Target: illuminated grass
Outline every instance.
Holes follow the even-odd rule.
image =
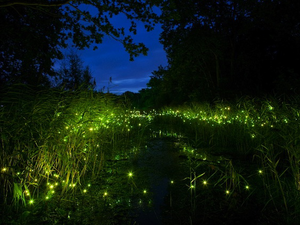
[[[194,199],[200,188],[209,189],[216,186],[230,198],[237,191],[243,190],[250,194],[259,187],[264,187],[264,202],[273,202],[276,207],[281,203],[288,212],[293,194],[300,190],[299,180],[300,172],[300,147],[299,110],[297,104],[288,104],[267,100],[260,101],[254,100],[241,101],[235,104],[218,103],[213,106],[203,105],[174,109],[154,110],[147,112],[122,108],[103,95],[93,96],[89,93],[40,93],[31,101],[23,101],[25,95],[32,97],[32,93],[28,90],[22,93],[10,92],[0,111],[1,125],[1,172],[2,196],[16,196],[4,201],[24,202],[35,206],[38,198],[49,201],[57,196],[66,199],[79,192],[85,196],[91,193],[86,183],[97,180],[106,163],[130,159],[139,153],[139,149],[144,145],[144,140],[150,138],[172,137],[178,140],[182,153],[189,161],[190,176],[187,188]],[[249,172],[237,171],[233,158],[253,160],[257,167]],[[200,185],[196,185],[199,177],[195,172],[200,163],[212,172],[202,179]],[[135,184],[136,172],[126,174],[132,189],[137,188]],[[108,201],[114,193],[110,190],[103,190],[102,196]],[[250,183],[247,177],[258,179],[260,183]],[[146,194],[145,189],[139,187],[139,193]],[[292,185],[285,180],[292,178]],[[172,186],[176,186],[177,182],[172,181]],[[213,155],[227,155],[217,157]],[[207,171],[200,171],[201,175]]]

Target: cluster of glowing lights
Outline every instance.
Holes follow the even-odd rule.
[[[71,134],[77,135],[81,134],[83,138],[92,137],[103,130],[112,129],[129,132],[142,129],[148,125],[157,118],[164,117],[166,120],[175,118],[180,120],[184,123],[189,123],[193,126],[201,126],[205,123],[214,126],[229,124],[241,124],[249,128],[259,127],[260,128],[273,128],[277,126],[277,124],[287,124],[291,122],[299,120],[295,115],[293,119],[285,115],[276,115],[274,106],[269,104],[264,108],[268,109],[264,113],[260,113],[255,114],[253,109],[251,112],[244,109],[233,110],[230,106],[220,107],[216,107],[216,109],[198,110],[177,110],[169,109],[158,112],[154,110],[147,112],[143,112],[136,110],[129,110],[121,112],[101,112],[92,118],[87,117],[85,121],[83,118],[84,113],[78,112],[74,113],[74,118],[66,121],[65,126],[57,132],[62,135],[63,142],[67,143],[71,141]],[[50,200],[51,194],[55,194],[55,188],[59,185],[58,181],[53,183],[48,183],[49,193],[45,198]],[[166,131],[159,130],[155,131],[159,136],[168,135],[174,135],[174,133]],[[44,171],[48,175],[52,175],[58,179],[60,175],[52,174],[52,170],[48,169]],[[258,136],[250,129],[250,137],[254,139]],[[3,167],[0,171],[5,174],[9,171],[8,167]],[[82,149],[82,153],[87,153],[89,150],[89,146]],[[83,194],[88,193],[88,188],[81,189]],[[68,185],[71,188],[75,188],[76,183],[72,183]],[[24,192],[26,196],[30,196],[30,192],[26,189]],[[189,153],[194,154],[194,149],[186,149]],[[207,180],[203,180],[203,185],[207,187],[208,183]],[[128,172],[128,177],[132,178],[134,173]],[[263,174],[263,170],[258,170],[258,174]],[[33,204],[34,200],[30,198],[29,203]],[[230,190],[226,190],[225,193],[230,195]],[[195,185],[190,185],[190,189],[194,189]],[[245,185],[245,189],[249,190],[249,185]],[[103,197],[107,196],[108,192],[104,192]],[[143,190],[143,194],[147,194],[147,190]],[[61,117],[61,112],[56,115]],[[20,171],[16,175],[21,176]],[[174,184],[173,179],[169,183]],[[37,178],[33,180],[37,183]],[[98,143],[96,147],[100,147]],[[86,156],[82,159],[86,160]],[[206,160],[205,156],[202,160]]]
[[[47,185],[49,189],[48,193],[45,198],[45,200],[49,200],[55,192],[55,188],[60,185],[59,184],[58,182],[48,182]],[[82,193],[85,194],[88,192],[88,188],[91,187],[91,184],[88,184],[87,187],[82,190]],[[134,172],[130,171],[126,174],[129,178],[133,178],[133,173]],[[30,193],[28,189],[27,188],[24,192],[26,196],[30,197]],[[202,180],[202,184],[205,186],[209,185],[208,184],[208,181],[206,180]],[[74,188],[76,185],[76,183],[71,183],[68,185],[70,188]],[[34,199],[30,198],[29,201],[29,205],[35,204],[34,203]],[[190,189],[194,189],[196,188],[194,184],[192,182],[189,187]],[[231,193],[230,190],[226,189],[225,191],[226,195],[229,195]],[[106,191],[103,193],[103,197],[107,197],[108,196],[108,192]],[[57,174],[53,174],[53,178],[54,177],[58,179],[60,176]],[[6,172],[7,170],[7,168],[5,166],[3,169],[2,167],[2,172]],[[258,174],[263,174],[263,170],[259,169],[258,172]],[[250,189],[249,185],[245,185],[245,189],[248,190]],[[144,189],[141,193],[146,194],[148,190]],[[172,185],[174,184],[174,180],[170,180],[170,184]],[[65,182],[63,179],[62,183],[65,184]],[[34,180],[37,181],[37,179]]]
[[[230,124],[240,124],[246,126],[247,128],[262,127],[274,128],[280,123],[289,123],[291,119],[284,115],[276,115],[274,106],[269,102],[264,106],[266,110],[262,110],[261,111],[253,109],[249,110],[240,108],[232,110],[231,106],[216,106],[214,109],[208,108],[201,110],[188,110],[190,109],[182,110],[172,110],[174,109],[163,110],[159,112],[154,110],[147,112],[135,110],[128,110],[120,112],[111,112],[107,111],[96,113],[91,117],[86,116],[86,120],[83,120],[83,112],[74,112],[75,118],[66,123],[63,141],[68,142],[71,134],[76,134],[81,133],[83,138],[90,137],[98,132],[102,132],[103,129],[112,129],[119,132],[125,131],[126,132],[131,132],[137,129],[143,129],[158,117],[163,117],[166,119],[171,118],[176,118],[180,120],[184,123],[188,123],[194,126],[201,126],[205,123],[214,126]],[[160,131],[153,131],[155,138],[156,134],[159,136],[171,136],[178,135],[171,132],[158,130]],[[257,137],[254,131],[249,134],[252,139]],[[296,116],[293,120],[299,120]],[[59,131],[60,134],[63,131]]]
[[[132,131],[135,128],[142,128],[151,121],[153,120],[153,116],[146,113],[146,112],[142,113],[139,111],[128,111],[123,112],[118,112],[112,113],[104,112],[94,115],[94,117],[86,117],[86,120],[82,119],[82,113],[75,113],[75,118],[71,119],[67,122],[66,121],[65,131],[58,131],[59,134],[63,133],[66,135],[63,140],[67,142],[70,134],[75,134],[81,133],[84,138],[88,137],[94,133],[98,131],[102,132],[103,130],[108,129],[120,130],[120,131],[124,130],[128,132]]]
[[[216,109],[196,110],[183,110],[185,111],[171,109],[162,111],[154,116],[179,118],[182,122],[187,123],[201,125],[200,122],[203,123],[204,122],[212,126],[216,125],[235,124],[241,124],[245,125],[250,128],[258,126],[263,127],[268,127],[275,128],[276,124],[289,123],[291,119],[287,116],[283,114],[276,115],[273,105],[269,105],[265,106],[266,110],[261,109],[261,112],[257,110],[248,111],[244,109],[237,109],[232,111],[229,106],[223,107],[216,107]],[[297,121],[299,116],[294,115],[293,120]]]
[[[55,188],[60,185],[59,184],[58,182],[49,182],[48,181],[47,186],[49,190],[48,193],[45,198],[45,200],[49,200],[55,192]],[[25,195],[29,197],[29,202],[28,200],[29,205],[33,205],[35,201],[34,200],[34,199],[30,197],[30,193],[28,189],[27,189],[24,191]],[[190,183],[189,189],[193,190],[196,189],[195,181],[194,181]],[[82,193],[85,194],[88,192],[88,188],[92,187],[90,183],[86,185],[88,186],[82,190]],[[208,180],[204,179],[202,182],[203,186],[207,186],[209,185]],[[226,189],[225,192],[225,194],[229,196],[232,192],[230,189]],[[133,178],[133,172],[131,171],[127,173],[127,175],[129,178]],[[108,191],[104,191],[103,194],[103,198],[107,198],[109,194],[108,195]],[[73,188],[77,185],[74,183],[72,183],[68,185],[70,188]],[[247,184],[244,186],[245,190],[249,190],[250,188],[251,187]],[[143,189],[142,192],[143,194],[147,194],[149,192],[145,189]],[[263,172],[263,170],[259,169],[258,172],[258,174],[262,174]],[[175,184],[174,180],[170,180],[170,184],[173,185]],[[55,177],[57,178],[60,176],[56,174],[55,173]],[[142,200],[140,200],[140,203],[142,203]],[[64,181],[61,183],[65,183]]]
[[[44,199],[46,200],[50,200],[52,197],[54,193],[55,195],[55,188],[60,184],[57,182],[53,183],[49,183],[48,181],[47,186],[48,186],[48,190],[47,194]],[[88,192],[88,188],[92,187],[91,186],[91,184],[88,184],[87,187],[82,190],[82,193],[85,194]],[[34,199],[32,198],[30,198],[28,202],[30,206],[31,205],[34,204]],[[27,188],[24,192],[26,196],[30,197],[30,193],[28,189]],[[70,184],[69,187],[71,188],[73,188],[77,185],[75,184]],[[107,196],[107,192],[105,192],[104,195],[104,197]],[[61,183],[65,183],[64,181]]]

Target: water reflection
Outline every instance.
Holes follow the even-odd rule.
[[[153,202],[152,206],[139,211],[138,216],[135,221],[135,224],[140,224],[151,225],[155,224],[159,225],[164,223],[162,223],[163,206],[168,195],[169,191],[168,191],[170,182],[174,176],[178,174],[180,164],[178,162],[178,158],[176,155],[176,150],[173,146],[173,142],[161,139],[157,139],[149,141],[147,148],[141,151],[140,156],[137,162],[137,166],[139,170],[143,171],[145,177],[148,180],[150,185],[149,190],[152,194]]]

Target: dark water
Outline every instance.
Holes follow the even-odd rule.
[[[230,183],[230,178],[226,178],[222,171],[230,170],[231,161],[224,157],[211,155],[203,151],[198,151],[197,158],[193,157],[189,157],[181,150],[175,146],[174,140],[164,139],[153,139],[148,144],[147,148],[143,149],[140,153],[136,163],[137,169],[142,171],[150,186],[149,190],[152,194],[152,207],[147,207],[137,210],[137,216],[132,224],[141,225],[157,225],[176,224],[180,225],[201,224],[211,225],[218,224],[258,224],[259,209],[256,202],[248,201],[247,200],[251,193],[242,190],[229,198],[225,195],[226,182]],[[189,186],[191,180],[197,180],[197,189],[191,189]],[[203,185],[202,179],[210,178],[208,186]],[[224,179],[223,186],[219,182],[220,179]],[[194,178],[204,173],[203,177]],[[244,168],[247,163],[243,163]],[[238,170],[238,166],[233,168]],[[215,185],[218,181],[220,185]],[[170,183],[174,180],[174,184]],[[246,205],[243,207],[239,206]]]
[[[207,225],[224,224],[285,224],[283,223],[262,223],[262,219],[270,219],[261,213],[265,207],[265,203],[261,198],[260,191],[257,195],[254,191],[262,189],[260,175],[255,175],[258,167],[250,161],[242,161],[238,159],[214,155],[210,152],[199,148],[196,154],[190,155],[181,148],[178,140],[163,138],[150,140],[145,147],[129,159],[108,160],[99,183],[93,184],[89,195],[78,197],[72,201],[59,201],[65,204],[57,206],[55,201],[43,204],[43,208],[34,208],[35,204],[26,208],[26,218],[15,221],[25,220],[21,223],[14,223],[12,218],[9,224],[97,224],[105,225],[120,224],[145,225],[180,225],[203,224]],[[225,192],[225,188],[233,182],[237,172],[246,174],[242,176],[248,179],[246,184],[242,178],[238,183],[241,187],[236,189],[229,197]],[[103,201],[103,192],[108,190],[109,196]],[[243,188],[249,182],[251,188],[249,192]],[[190,188],[191,180],[195,180],[195,189]],[[133,171],[133,177],[128,177],[129,171]],[[203,185],[203,180],[207,180],[209,185]],[[147,188],[147,195],[141,194]],[[274,221],[281,217],[279,213]]]
[[[137,163],[139,168],[144,171],[146,177],[151,185],[149,190],[153,195],[153,206],[139,211],[138,213],[139,215],[136,219],[134,224],[147,225],[151,225],[156,224],[158,225],[163,224],[162,221],[163,205],[169,199],[166,199],[169,193],[168,188],[170,184],[172,179],[178,174],[179,166],[178,158],[178,154],[172,142],[169,142],[165,140],[158,139],[150,141],[146,149],[142,150],[139,158]]]

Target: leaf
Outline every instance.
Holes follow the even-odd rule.
[[[13,200],[14,204],[16,204],[17,205],[20,200],[22,201],[25,206],[26,204],[25,198],[22,188],[22,184],[20,183],[16,183],[14,182],[13,196]]]

